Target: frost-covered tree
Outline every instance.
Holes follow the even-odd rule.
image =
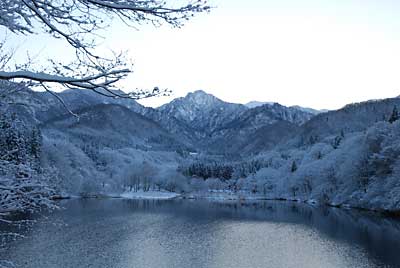
[[[51,197],[55,195],[55,191],[49,185],[52,176],[48,174],[40,168],[40,147],[41,137],[37,128],[31,129],[13,115],[4,114],[0,114],[0,219],[3,213],[15,211],[29,210],[45,206],[52,206]]]
[[[10,115],[6,114],[2,114],[0,117],[0,159],[18,164],[25,163],[27,160],[29,148],[28,142],[28,137],[26,137],[25,128],[21,121],[17,118],[15,114]]]
[[[136,163],[129,166],[126,172],[123,176],[124,176],[123,181],[125,187],[127,187],[127,190],[136,192],[142,190],[146,192],[151,190],[151,188],[155,188],[157,171],[155,167],[148,162],[144,161],[141,163]]]
[[[175,192],[182,192],[188,189],[188,181],[186,177],[176,171],[177,170],[170,169],[164,174],[165,180],[165,184],[164,188],[168,191]]]
[[[34,68],[29,62],[15,66],[10,66],[9,62],[13,56],[13,52],[5,52],[2,48],[0,58],[0,80],[13,80],[29,82],[43,87],[50,92],[53,84],[66,88],[75,88],[88,89],[107,96],[138,99],[166,93],[156,87],[152,90],[136,90],[126,94],[121,94],[114,91],[118,82],[132,72],[132,66],[125,59],[123,53],[113,53],[109,57],[97,52],[99,33],[110,28],[112,20],[118,19],[128,26],[135,28],[143,24],[148,23],[158,26],[165,22],[174,27],[179,27],[197,13],[207,12],[211,9],[204,0],[185,1],[179,5],[170,1],[149,0],[143,1],[137,0],[3,0],[0,3],[0,26],[14,34],[29,36],[40,33],[44,33],[58,39],[64,40],[66,45],[75,50],[76,59],[71,63],[60,63],[50,59],[49,65],[39,69]],[[1,48],[4,42],[0,42]]]

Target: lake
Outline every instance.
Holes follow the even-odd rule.
[[[243,202],[213,202],[194,200],[131,200],[113,199],[93,200],[68,200],[61,203],[63,209],[51,213],[29,216],[37,219],[34,223],[26,226],[11,228],[1,225],[2,231],[18,231],[26,237],[9,242],[0,254],[0,259],[12,261],[16,267],[31,268],[54,268],[105,267],[109,268],[142,267],[147,268],[178,267],[210,267],[221,268],[228,267],[259,268],[305,267],[328,267],[400,267],[400,221],[371,213],[287,202],[271,201]]]

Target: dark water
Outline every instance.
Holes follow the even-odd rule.
[[[349,211],[331,208],[317,208],[302,204],[279,202],[234,203],[214,203],[202,201],[173,200],[169,201],[97,200],[72,200],[63,203],[64,209],[40,218],[32,226],[19,229],[26,237],[7,244],[0,254],[0,259],[12,261],[16,267],[48,268],[63,267],[105,267],[109,268],[140,267],[148,268],[173,267],[213,267],[217,268],[232,267],[255,268],[259,267],[278,268],[287,267],[322,268],[337,267],[400,267],[400,221],[357,211]]]

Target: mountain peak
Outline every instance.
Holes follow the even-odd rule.
[[[212,95],[208,93],[203,90],[196,90],[192,92],[190,92],[186,95],[207,95],[212,96]]]
[[[158,110],[167,115],[175,118],[181,121],[192,124],[195,129],[199,129],[211,131],[223,122],[232,120],[236,116],[247,109],[242,105],[225,102],[210,94],[209,94],[202,90],[196,90],[196,91],[189,93],[184,97],[176,99],[158,108]]]
[[[217,102],[223,102],[217,98],[213,95],[205,92],[206,91],[201,90],[197,90],[189,93],[182,99],[188,101],[194,104],[204,105],[207,104],[211,104]]]

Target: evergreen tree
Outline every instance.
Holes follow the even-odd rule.
[[[392,113],[388,121],[388,122],[392,124],[393,123],[399,119],[400,117],[399,113],[397,109],[397,106],[394,106]]]
[[[41,133],[39,129],[35,128],[34,128],[31,133],[31,137],[29,146],[30,151],[29,152],[31,156],[35,159],[39,159],[41,150]]]
[[[341,135],[340,136],[336,136],[333,142],[332,141],[332,146],[335,150],[336,149],[340,146],[342,139],[343,139]]]
[[[14,115],[10,116],[6,114],[1,115],[0,124],[0,159],[12,162],[16,164],[24,163],[26,159],[26,144],[24,134],[24,127],[21,121],[18,120]]]
[[[293,160],[291,168],[291,172],[293,173],[298,169],[297,166],[296,162],[294,161]]]

